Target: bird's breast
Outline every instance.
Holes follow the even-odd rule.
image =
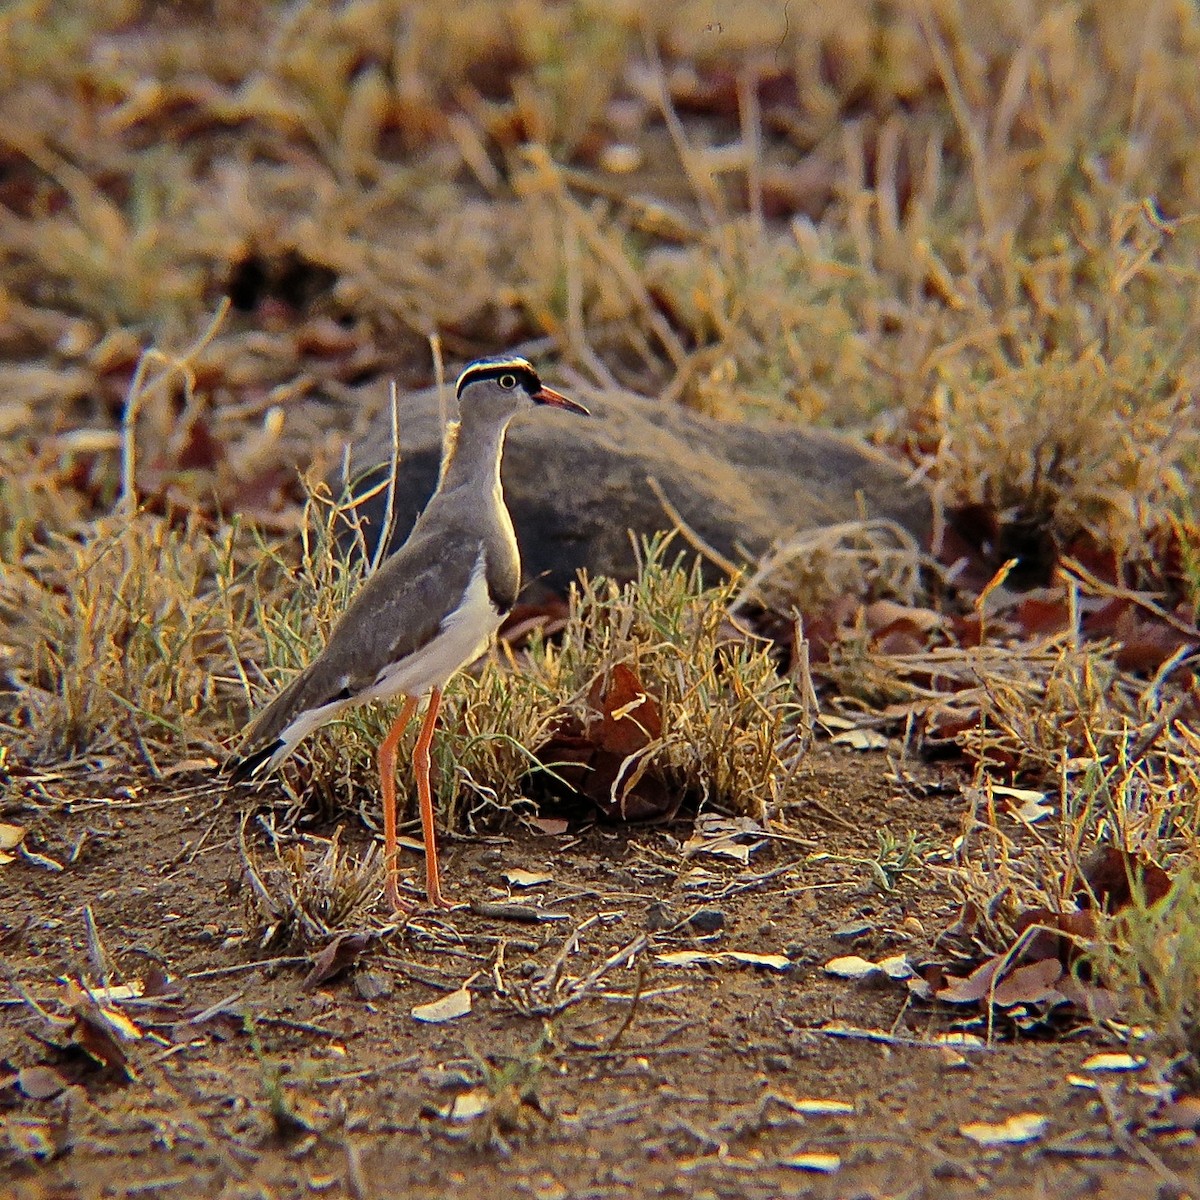
[[[483,544],[487,589],[491,602],[502,616],[511,610],[516,601],[520,586],[520,557],[514,527],[501,493],[497,489],[494,524]]]

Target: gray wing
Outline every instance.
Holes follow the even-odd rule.
[[[366,581],[336,625],[324,650],[252,721],[227,767],[235,782],[246,779],[271,763],[282,746],[282,734],[300,718],[327,706],[350,703],[374,684],[383,669],[422,648],[436,636],[446,616],[455,609],[466,591],[478,554],[464,554],[464,542],[453,537],[435,539],[418,527],[405,545],[389,557],[374,575]],[[455,554],[444,554],[446,544],[455,545]]]

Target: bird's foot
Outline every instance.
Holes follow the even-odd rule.
[[[457,904],[445,898],[439,889],[427,895],[427,901],[430,907],[436,910],[446,912],[468,907],[462,904]]]
[[[418,906],[415,902],[402,897],[393,881],[389,881],[385,891],[385,899],[391,914],[396,915],[408,916],[415,912]]]

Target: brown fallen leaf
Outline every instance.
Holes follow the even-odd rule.
[[[814,1151],[795,1154],[778,1160],[780,1166],[802,1171],[823,1174],[832,1174],[838,1171],[842,1163],[841,1157],[835,1153]]]
[[[1089,910],[1078,912],[1055,912],[1041,906],[1020,912],[1013,921],[1014,932],[1019,936],[1036,927],[1035,931],[1025,940],[1023,957],[1027,960],[1039,960],[1045,958],[1057,958],[1066,966],[1074,962],[1079,956],[1086,943],[1096,935],[1096,915]]]
[[[130,1064],[125,1044],[140,1040],[143,1036],[140,1029],[118,1008],[100,1005],[73,981],[67,983],[66,1005],[74,1020],[69,1039],[100,1065],[118,1070],[131,1080],[137,1077]]]
[[[354,962],[358,957],[374,940],[374,935],[366,932],[344,932],[337,935],[316,955],[312,967],[301,984],[302,990],[310,991],[339,974]]]
[[[907,605],[891,599],[880,599],[867,604],[863,610],[863,618],[869,631],[880,638],[899,628],[906,628],[924,635],[945,625],[946,618],[935,610]]]
[[[529,888],[553,882],[553,876],[543,872],[534,872],[516,868],[503,871],[503,877],[511,886],[519,888]]]
[[[552,596],[538,604],[517,604],[506,617],[497,635],[499,640],[515,647],[520,646],[535,632],[546,638],[560,632],[565,627],[570,610],[568,603],[556,596]]]
[[[1144,855],[1131,853],[1112,846],[1100,846],[1080,865],[1082,888],[1074,898],[1081,909],[1089,909],[1095,904],[1104,912],[1115,913],[1132,904],[1135,886],[1139,888],[1148,906],[1153,906],[1166,896],[1172,886],[1170,876],[1159,866]]]
[[[662,724],[657,702],[643,686],[635,671],[628,664],[618,662],[613,665],[607,675],[596,678],[589,693],[589,705],[599,715],[599,719],[590,721],[586,733],[598,748],[626,757],[639,751],[661,736]]]
[[[1000,955],[988,960],[974,970],[970,976],[963,978],[946,975],[943,986],[934,993],[938,999],[948,1003],[961,1004],[977,1003],[991,992],[997,974],[1006,963],[1006,956]]]
[[[560,818],[539,818],[530,818],[529,823],[541,833],[552,836],[560,836],[566,833],[569,826],[568,820]]]
[[[728,962],[765,968],[777,971],[788,971],[792,965],[791,961],[782,955],[768,954],[757,954],[739,951],[706,952],[686,950],[659,954],[654,957],[656,961],[668,966],[718,965],[724,962]]]
[[[830,741],[836,745],[845,745],[852,749],[862,751],[878,751],[887,750],[889,745],[889,738],[880,731],[866,728],[860,728],[836,734]]]
[[[1063,967],[1057,958],[1050,958],[1020,966],[1009,972],[996,986],[992,994],[994,1003],[1002,1008],[1019,1003],[1038,1004],[1053,1001],[1061,1002],[1065,998],[1055,986],[1063,974]]]
[[[882,977],[882,972],[877,964],[858,955],[838,956],[824,964],[824,972],[834,977],[855,981],[860,981],[874,977]]]
[[[573,718],[566,719],[538,756],[564,780],[597,806],[606,817],[625,821],[653,820],[671,816],[683,800],[678,788],[672,787],[646,752],[661,735],[661,716],[656,699],[643,687],[634,669],[625,663],[617,663],[593,682],[588,699],[591,714],[581,723]]]
[[[1080,1069],[1085,1071],[1100,1072],[1126,1072],[1139,1070],[1147,1065],[1147,1059],[1142,1056],[1137,1056],[1124,1052],[1099,1052],[1090,1056],[1080,1064]]]

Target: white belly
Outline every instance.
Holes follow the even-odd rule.
[[[371,687],[355,698],[355,702],[390,698],[402,694],[419,696],[433,688],[443,688],[454,673],[483,654],[502,620],[488,593],[482,548],[461,605],[446,618],[436,636],[427,644],[400,662],[384,668]]]
[[[280,747],[265,766],[266,771],[272,769],[289,756],[306,736],[347,709],[368,701],[389,699],[401,694],[419,697],[436,687],[441,689],[456,672],[483,653],[502,620],[488,594],[482,548],[461,605],[446,618],[436,636],[427,644],[401,661],[383,668],[372,685],[352,697],[302,712],[280,733]]]

